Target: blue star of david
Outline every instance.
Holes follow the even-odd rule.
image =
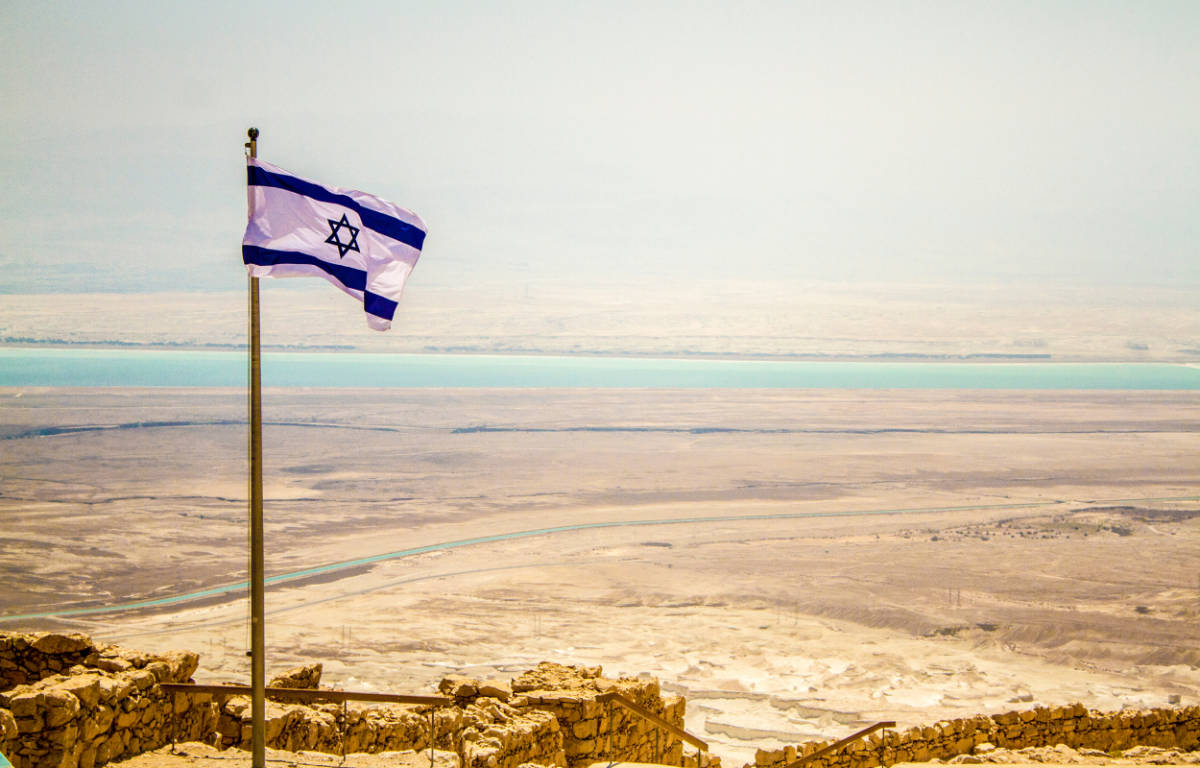
[[[324,241],[337,246],[339,253],[339,258],[343,258],[348,251],[361,252],[357,243],[357,239],[360,229],[351,225],[344,212],[339,222],[328,218],[327,220],[331,228],[331,235]],[[340,232],[343,227],[349,231],[349,242],[343,243],[340,237]]]

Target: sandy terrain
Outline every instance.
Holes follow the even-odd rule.
[[[434,752],[432,764],[429,752],[388,752],[372,754],[357,753],[344,756],[313,752],[292,753],[267,749],[265,756],[266,764],[291,768],[420,768],[449,768],[457,764],[457,756],[452,753]],[[202,743],[185,743],[145,753],[114,764],[128,768],[250,768],[252,762],[248,752],[239,750],[220,751]]]
[[[316,659],[326,663],[326,681],[357,689],[425,691],[448,671],[509,675],[545,659],[603,665],[609,674],[654,674],[690,701],[687,725],[735,767],[760,747],[848,733],[861,723],[893,718],[906,725],[954,715],[1076,701],[1101,708],[1200,701],[1200,399],[1193,393],[694,391],[277,391],[267,393],[268,574],[493,534],[603,522],[610,526],[514,538],[391,559],[283,583],[268,591],[269,671]],[[2,442],[0,617],[112,604],[235,583],[245,574],[244,426],[244,393],[234,391],[0,391]],[[245,600],[218,597],[165,609],[1,622],[6,627],[78,629],[131,647],[198,649],[203,681],[247,678]],[[145,421],[185,421],[187,426],[137,427]]]

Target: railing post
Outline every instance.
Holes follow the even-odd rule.
[[[430,768],[433,768],[435,761],[436,727],[436,719],[435,715],[437,707],[435,706],[431,706],[429,711],[430,715]]]
[[[340,731],[341,739],[341,765],[344,765],[346,757],[349,726],[348,717],[348,701],[343,699],[342,706],[342,723]]]
[[[613,751],[613,733],[615,726],[613,714],[613,703],[611,698],[606,701],[608,720],[608,726],[607,747],[608,757],[610,762],[615,762]]]

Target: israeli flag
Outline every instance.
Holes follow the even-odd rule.
[[[362,303],[370,328],[388,330],[406,281],[416,264],[426,235],[424,222],[414,213],[382,199],[357,191],[321,185],[254,158],[247,158],[249,218],[243,241],[243,260],[251,277],[317,276],[326,279]]]

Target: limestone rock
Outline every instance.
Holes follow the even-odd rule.
[[[95,761],[98,764],[103,764],[110,761],[124,750],[124,744],[119,735],[114,734],[97,746]]]
[[[162,659],[168,666],[170,670],[170,681],[179,683],[188,682],[198,667],[200,657],[196,652],[181,650],[164,652]]]
[[[477,695],[480,683],[479,681],[462,675],[452,674],[444,678],[439,684],[439,691],[443,694],[457,698],[468,698]]]
[[[44,694],[40,692],[29,691],[23,692],[11,697],[9,701],[9,709],[16,718],[23,718],[34,717],[43,707]]]
[[[0,709],[0,744],[16,738],[18,731],[16,720],[11,712],[4,709]]]
[[[84,635],[76,633],[67,635],[52,633],[46,633],[37,637],[31,644],[34,649],[50,655],[57,655],[90,651],[92,647],[91,639]]]
[[[602,669],[598,667],[575,667],[544,661],[535,668],[524,673],[512,681],[513,692],[524,692],[536,690],[597,690],[596,680],[602,677]]]
[[[115,656],[103,656],[98,654],[88,658],[87,665],[102,671],[111,672],[120,672],[132,669],[133,665],[127,660],[123,658]]]
[[[489,679],[481,682],[478,687],[478,692],[479,696],[499,699],[502,701],[506,701],[510,699],[512,695],[512,689],[510,684],[505,681],[494,679]]]
[[[149,663],[145,666],[144,671],[152,675],[157,682],[170,682],[171,673],[169,665],[163,661],[154,661]]]
[[[123,700],[136,690],[136,686],[130,681],[123,678],[105,676],[98,679],[98,685],[102,701],[109,705],[113,705]]]
[[[268,687],[313,690],[318,689],[324,666],[320,663],[314,663],[293,668],[275,677],[269,682]]]
[[[128,673],[127,677],[139,690],[144,691],[156,685],[157,679],[153,673],[144,669],[139,669]]]
[[[55,689],[44,692],[45,722],[47,728],[54,728],[65,724],[73,720],[80,710],[80,700],[68,690]]]
[[[223,710],[236,718],[240,718],[245,714],[246,718],[250,716],[251,700],[244,696],[235,696],[229,698],[224,705]]]
[[[98,704],[101,696],[100,685],[100,678],[92,673],[68,678],[61,683],[57,687],[74,695],[85,709],[94,709]]]

